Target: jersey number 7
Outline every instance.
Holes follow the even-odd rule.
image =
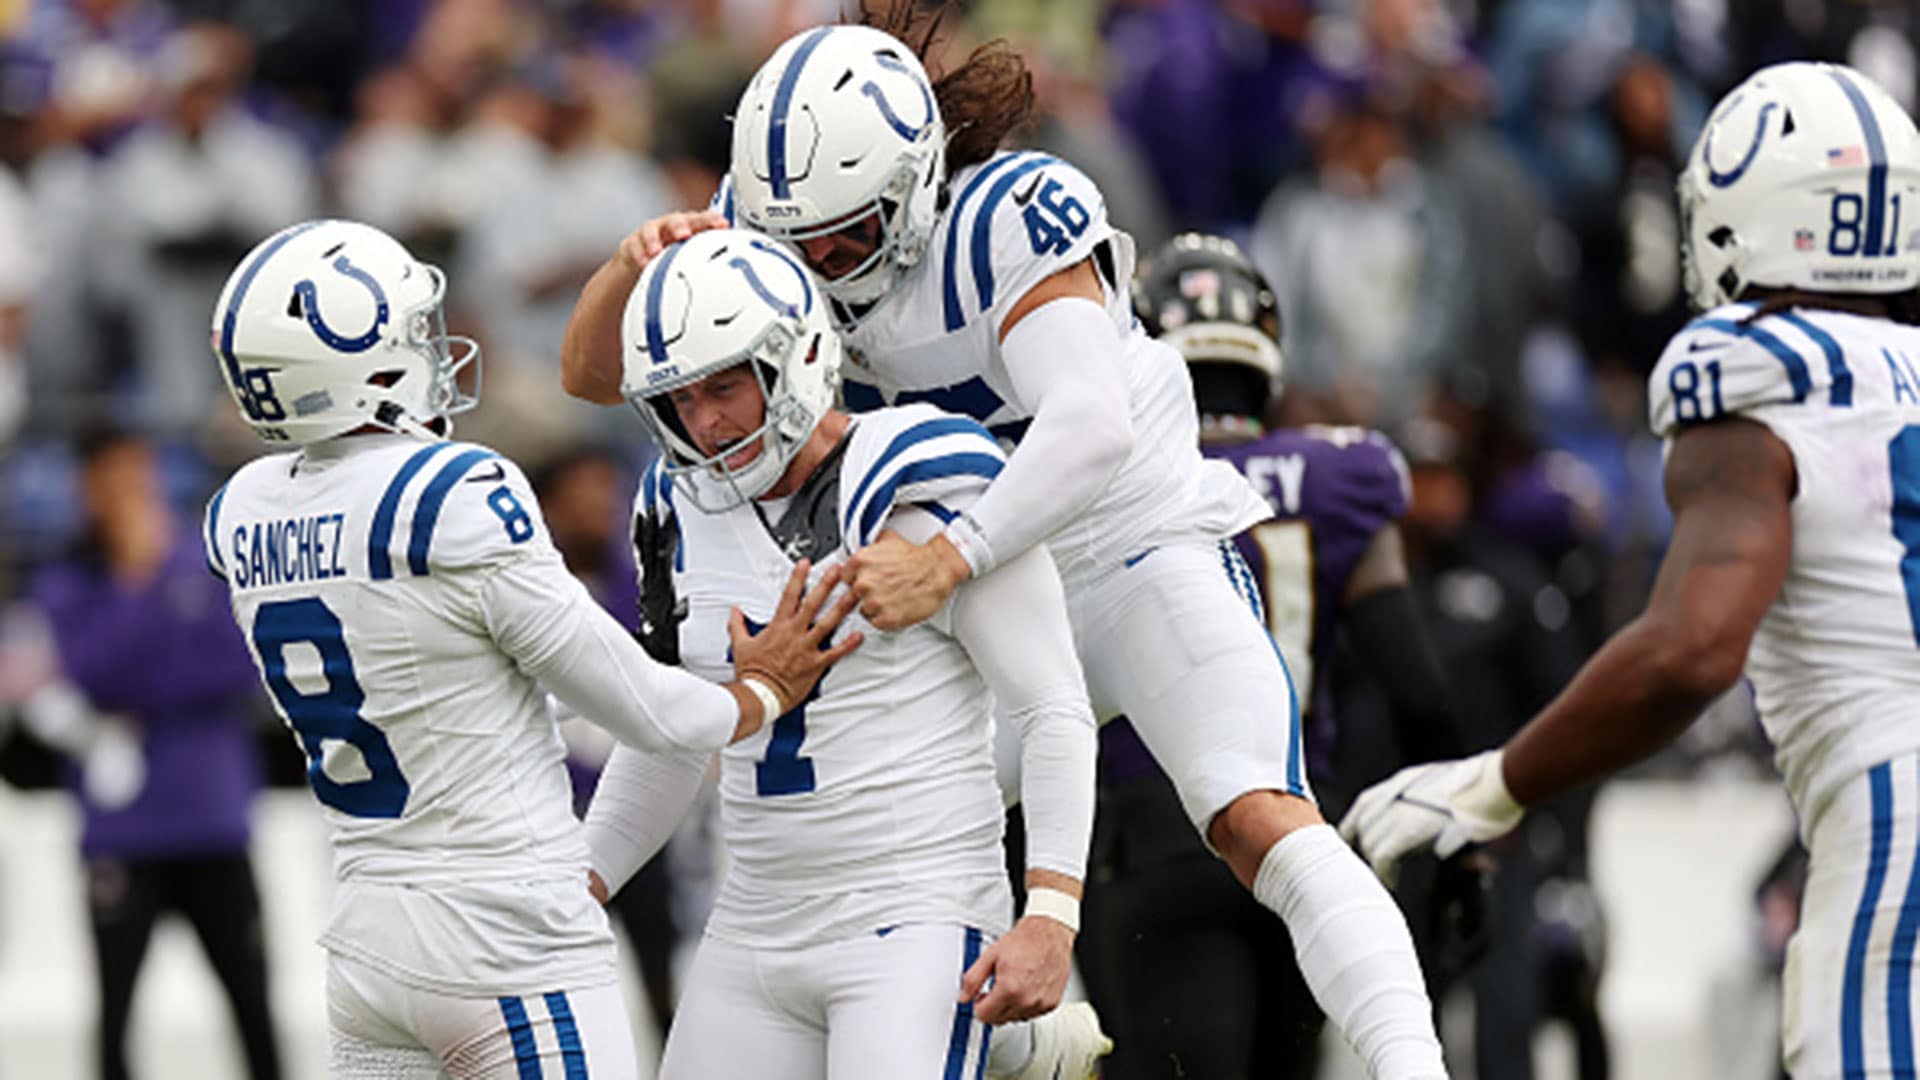
[[[800,756],[799,751],[806,735],[806,710],[821,695],[821,688],[831,671],[830,667],[804,698],[774,721],[766,754],[756,765],[756,793],[762,797],[778,796],[813,792],[817,786],[812,758]],[[749,618],[747,624],[750,634],[758,634],[766,625]],[[831,647],[831,639],[821,642],[821,652]],[[729,648],[728,661],[733,658]]]

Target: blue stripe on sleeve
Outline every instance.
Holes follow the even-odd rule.
[[[1852,926],[1845,963],[1841,1009],[1843,1076],[1849,1079],[1866,1076],[1863,1023],[1866,959],[1875,911],[1887,871],[1891,845],[1893,802],[1890,763],[1883,762],[1869,771],[1871,807],[1871,847],[1866,879]]]
[[[227,576],[223,558],[220,553],[218,520],[221,508],[228,487],[224,483],[210,499],[204,527],[204,536],[208,566],[215,576],[225,581]]]
[[[976,421],[961,417],[943,417],[919,422],[897,434],[869,468],[854,490],[853,497],[843,504],[842,534],[851,533],[853,520],[868,490],[891,463],[902,454],[914,446],[929,440],[952,434],[976,434],[999,450],[990,433]]]
[[[1694,322],[1691,326],[1721,331],[1736,336],[1750,339],[1763,346],[1778,359],[1785,368],[1794,392],[1794,403],[1803,403],[1811,390],[1811,378],[1803,358],[1794,350],[1755,323],[1742,324],[1723,319],[1701,319]]]
[[[782,74],[775,91],[768,132],[768,159],[773,198],[784,199],[791,198],[790,179],[788,175],[786,149],[789,110],[798,79],[811,54],[830,31],[832,27],[820,27],[809,34],[798,47]]]
[[[964,1001],[957,1004],[943,1076],[943,1080],[962,1080],[965,1060],[973,1023],[973,1010],[971,1001]],[[982,948],[982,933],[977,929],[970,927],[965,929],[963,952],[962,973],[971,968],[978,958]]]
[[[1012,187],[1023,176],[1057,162],[1049,157],[1035,157],[1025,161],[999,178],[988,192],[974,218],[969,247],[972,270],[980,312],[991,309],[994,297],[994,285],[991,261],[991,235],[993,216],[1000,201],[1005,198]]]
[[[565,1080],[589,1080],[586,1058],[568,999],[564,992],[545,993],[544,997],[562,1055]]]
[[[426,576],[429,572],[428,554],[433,532],[443,505],[451,489],[471,467],[480,461],[498,456],[488,450],[473,448],[465,451],[446,463],[424,491],[414,513],[408,549],[409,570],[416,576]]]
[[[1916,941],[1920,936],[1920,856],[1916,858],[1910,872],[1891,947],[1887,1009],[1892,1075],[1896,1077],[1914,1077],[1915,1059],[1912,1029],[1912,973]]]
[[[369,545],[369,574],[374,581],[393,578],[392,560],[389,550],[398,507],[408,484],[430,459],[448,447],[449,443],[439,442],[426,446],[412,455],[395,474],[377,507],[371,527]]]
[[[1866,228],[1861,251],[1861,256],[1878,256],[1883,254],[1883,221],[1888,171],[1888,159],[1879,124],[1863,94],[1853,80],[1840,69],[1830,68],[1828,73],[1839,85],[1860,122],[1869,158]]]
[[[1830,379],[1829,404],[1835,407],[1852,407],[1853,378],[1841,347],[1832,336],[1796,311],[1789,310],[1779,314],[1781,318],[1799,329],[1823,351],[1827,360]]]
[[[954,202],[947,216],[948,230],[943,256],[943,298],[946,330],[950,332],[959,329],[965,321],[960,302],[957,279],[957,253],[963,212],[972,196],[995,173],[1021,159],[1021,155],[1008,155],[990,161],[977,171]]]
[[[542,1080],[542,1073],[536,1041],[524,1005],[517,997],[503,997],[498,998],[499,1006],[507,1027],[514,1053],[519,1080]]]
[[[891,505],[896,491],[903,485],[962,475],[974,475],[989,480],[997,476],[1003,467],[1003,459],[998,456],[981,453],[954,453],[910,463],[896,472],[877,490],[861,515],[860,541],[864,543]]]

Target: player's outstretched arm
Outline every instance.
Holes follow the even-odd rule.
[[[625,305],[645,266],[671,243],[686,239],[696,232],[726,226],[725,217],[716,211],[671,213],[648,221],[622,240],[614,255],[589,279],[574,307],[563,337],[561,359],[562,386],[569,395],[599,404],[621,404],[622,353],[621,326]]]
[[[1522,809],[1639,761],[1675,738],[1707,704],[1738,681],[1754,633],[1785,579],[1792,546],[1791,504],[1797,481],[1791,453],[1766,427],[1749,419],[1731,418],[1685,428],[1675,438],[1666,468],[1666,495],[1675,515],[1674,533],[1646,610],[1608,641],[1559,696],[1502,748],[1470,759],[1409,768],[1362,793],[1340,828],[1385,877],[1402,854],[1430,843],[1443,856],[1469,842],[1490,839],[1516,825]]]
[[[1046,1013],[1058,1005],[1068,980],[1093,816],[1097,748],[1095,723],[1072,639],[1058,572],[1046,550],[1036,547],[961,588],[954,598],[953,631],[984,678],[1005,721],[1017,729],[1021,739],[1022,789],[1027,835],[1027,910],[1010,932],[987,949],[963,977],[962,1000],[976,1000],[976,1014],[986,1023],[1013,1022]],[[990,974],[994,988],[981,993]]]

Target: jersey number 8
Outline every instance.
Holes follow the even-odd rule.
[[[307,776],[317,798],[325,805],[357,818],[397,818],[404,812],[410,789],[384,733],[359,715],[366,696],[357,679],[339,619],[319,598],[262,603],[255,617],[252,636],[271,693],[301,741],[309,762]],[[311,645],[319,654],[326,688],[318,693],[304,692],[288,676],[287,647],[297,643]],[[357,748],[369,774],[365,779],[339,783],[326,774],[324,743],[341,740]]]

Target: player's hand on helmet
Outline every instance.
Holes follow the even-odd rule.
[[[1470,843],[1492,841],[1517,826],[1524,812],[1508,793],[1502,773],[1502,752],[1494,749],[1468,758],[1408,767],[1362,792],[1340,824],[1339,833],[1365,857],[1379,876],[1391,885],[1396,876],[1398,861],[1409,852],[1429,846],[1443,859]]]
[[[649,220],[622,240],[617,250],[617,256],[637,275],[667,247],[689,238],[697,232],[728,227],[726,216],[715,210],[671,212]]]
[[[944,536],[937,535],[925,544],[915,545],[893,530],[886,530],[872,543],[855,552],[849,560],[849,581],[864,616],[877,628],[891,631],[909,627],[934,615],[972,571],[964,558]]]
[[[1044,915],[1027,915],[1005,935],[989,946],[963,975],[960,1000],[974,1003],[974,1013],[982,1022],[991,1025],[1028,1020],[1052,1011],[1060,1003],[1069,979],[1075,932],[1062,923]]]
[[[753,678],[765,684],[779,699],[782,711],[790,710],[811,691],[828,668],[860,646],[864,636],[858,631],[849,632],[838,644],[831,644],[832,635],[857,604],[849,590],[830,606],[827,602],[842,578],[840,566],[830,567],[809,592],[806,585],[812,563],[803,559],[794,567],[772,619],[757,633],[750,633],[743,611],[736,607],[730,612],[728,623],[736,674],[741,679]],[[775,716],[766,716],[764,722],[771,723]]]

